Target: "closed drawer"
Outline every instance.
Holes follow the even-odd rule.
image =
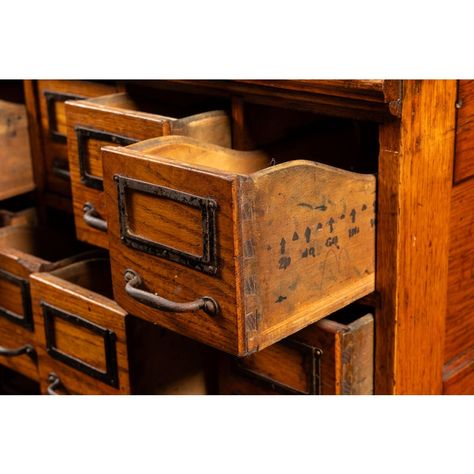
[[[164,137],[125,147],[103,148],[104,183],[109,223],[109,239],[115,297],[118,303],[131,313],[229,353],[243,355],[259,350],[290,335],[374,290],[375,220],[375,176],[348,172],[310,161],[293,161],[269,167],[270,158],[259,152],[240,152],[182,137]]]
[[[371,314],[363,314],[363,309],[349,307],[343,311],[309,326],[296,334],[261,351],[241,359],[231,358],[223,354],[220,361],[219,390],[220,394],[320,394],[329,395],[352,394],[368,395],[373,393],[374,319]]]
[[[67,134],[65,104],[66,100],[74,100],[103,95],[117,92],[117,85],[87,81],[48,80],[38,80],[37,84],[41,126],[42,131],[45,163],[46,185],[49,191],[66,196],[71,196],[71,189],[67,150]]]
[[[118,394],[141,393],[174,394],[205,394],[208,390],[208,364],[209,350],[185,338],[130,316],[113,301],[109,260],[101,256],[84,260],[51,272],[32,274],[31,279],[31,289],[38,348],[40,382],[43,393],[82,394]]]
[[[28,132],[28,126],[26,109],[24,105],[0,100],[0,200],[5,199],[32,191],[35,187],[33,179],[33,175]]]
[[[41,230],[25,225],[5,227],[0,230],[0,346],[5,350],[0,350],[0,363],[21,373],[32,379],[37,379],[36,363],[33,351],[30,346],[35,346],[35,328],[33,318],[30,293],[29,275],[35,271],[41,271],[67,264],[73,258],[66,258],[77,250],[66,241],[62,235],[55,235],[52,231]]]
[[[128,145],[141,140],[173,134],[194,136],[204,141],[230,147],[231,141],[231,134],[228,116],[224,111],[206,112],[190,116],[185,116],[188,110],[153,101],[148,98],[144,100],[126,93],[120,93],[88,100],[67,102],[66,107],[68,130],[69,154],[69,163],[72,180],[73,203],[77,234],[79,239],[104,248],[108,248],[107,223],[105,204],[103,197],[101,147],[109,144]],[[163,114],[172,115],[175,119]]]

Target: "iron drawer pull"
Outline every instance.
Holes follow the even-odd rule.
[[[61,162],[64,161],[67,165],[67,163],[63,160],[57,159],[53,161],[52,168],[52,173],[57,177],[66,181],[71,181],[70,172],[68,168],[63,166],[61,166]]]
[[[100,218],[98,213],[94,206],[90,203],[86,203],[83,208],[84,213],[83,216],[84,221],[90,226],[94,228],[106,232],[108,227],[107,223],[104,219]]]
[[[4,356],[11,357],[20,356],[24,354],[29,355],[29,356],[34,358],[36,354],[34,347],[30,344],[25,344],[27,345],[24,345],[14,349],[10,349],[0,346],[0,356]]]
[[[48,384],[47,391],[48,395],[60,395],[56,390],[61,384],[60,378],[54,373],[53,372],[48,375]]]
[[[125,290],[129,296],[146,305],[155,309],[172,312],[182,312],[203,310],[206,313],[211,316],[216,316],[219,312],[219,305],[212,297],[204,296],[192,302],[180,303],[174,302],[154,294],[138,289],[138,287],[143,283],[141,278],[134,270],[128,269],[124,272],[124,276],[126,283]]]

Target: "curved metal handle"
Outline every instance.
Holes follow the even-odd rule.
[[[53,372],[51,372],[48,376],[48,384],[47,391],[48,395],[59,395],[61,394],[55,390],[61,385],[61,381],[59,377]]]
[[[94,228],[106,232],[108,227],[107,223],[104,219],[100,218],[98,213],[94,206],[90,203],[85,203],[83,209],[84,213],[83,218],[86,224]]]
[[[52,167],[52,173],[56,176],[66,181],[71,181],[70,172],[67,166],[67,164],[68,164],[66,160],[55,159],[53,162]]]
[[[138,288],[142,283],[141,277],[133,270],[127,269],[124,274],[126,284],[125,289],[128,295],[140,302],[155,309],[171,312],[182,312],[203,310],[206,313],[211,316],[216,316],[219,312],[219,305],[212,297],[204,296],[192,302],[180,303],[174,302],[154,294],[138,289]]]
[[[0,346],[0,356],[4,356],[11,357],[20,356],[25,354],[30,356],[34,358],[36,356],[36,352],[34,348],[31,344],[27,344],[17,348],[11,349]]]

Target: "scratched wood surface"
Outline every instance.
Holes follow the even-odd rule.
[[[442,370],[444,359],[444,343],[447,294],[450,206],[454,145],[456,81],[404,81],[403,104],[401,120],[381,126],[378,183],[377,248],[377,287],[380,297],[380,308],[376,316],[376,393],[409,394],[438,394],[442,392]]]
[[[228,115],[223,111],[208,112],[198,108],[199,113],[191,116],[182,115],[191,110],[196,111],[196,107],[173,107],[160,101],[145,100],[133,97],[126,93],[119,93],[93,99],[78,101],[69,101],[66,105],[66,116],[68,128],[68,144],[69,166],[71,175],[74,213],[78,239],[108,249],[107,231],[96,229],[84,221],[84,204],[89,203],[94,207],[96,216],[107,223],[107,218],[105,204],[102,191],[84,182],[81,176],[79,156],[79,142],[76,131],[76,126],[109,134],[109,139],[88,139],[85,143],[85,172],[102,182],[102,169],[101,146],[113,144],[111,134],[126,138],[132,142],[173,134],[190,135],[202,141],[214,143],[230,147],[231,143],[231,131]]]
[[[347,307],[342,318],[336,314],[317,322],[288,338],[247,357],[237,360],[224,355],[220,356],[219,387],[219,394],[260,394],[273,395],[306,392],[310,391],[312,375],[307,353],[294,342],[303,342],[308,346],[320,350],[320,375],[321,395],[339,395],[343,394],[366,395],[373,394],[374,320],[371,314],[361,315],[360,308]]]
[[[222,350],[241,355],[261,349],[291,334],[372,291],[374,287],[375,227],[375,176],[348,172],[312,162],[294,161],[248,174],[234,172],[261,168],[270,159],[259,153],[241,152],[199,143],[189,138],[165,137],[122,148],[105,147],[103,151],[105,186],[110,224],[109,234],[115,298],[128,311]],[[116,185],[113,179],[114,174],[137,179],[183,192],[214,199],[217,203],[217,240],[218,272],[214,277],[182,265],[123,245],[120,235]],[[221,306],[221,313],[215,318],[201,312],[169,313],[155,310],[127,295],[123,275],[127,268],[138,268],[146,289],[174,301],[192,301],[203,296],[212,296]],[[167,228],[177,236],[176,246],[192,226],[181,220],[183,214],[162,216],[160,200],[147,201],[147,210],[155,226]],[[129,202],[140,204],[146,201],[127,198]],[[139,237],[151,240],[149,231]],[[142,211],[128,208],[128,214]]]
[[[353,173],[313,162],[296,160],[257,172],[242,184],[240,204],[243,254],[243,283],[246,343],[247,351],[254,351],[269,345],[373,291],[374,287],[375,241],[375,176]]]
[[[36,155],[35,159],[41,160],[41,166],[44,170],[44,186],[47,191],[67,197],[71,197],[70,180],[63,171],[68,171],[67,140],[67,128],[65,108],[65,101],[74,98],[85,98],[111,94],[119,91],[119,86],[113,83],[105,83],[90,81],[68,80],[37,80],[33,85],[36,89],[30,96],[29,109],[33,111],[36,104],[30,99],[35,99],[39,117],[40,131],[42,146],[42,153]],[[66,97],[58,97],[53,102],[54,106],[52,117],[53,123],[50,122],[46,97],[47,92],[63,95]],[[51,132],[54,128],[64,139],[53,138]]]
[[[35,187],[33,179],[33,175],[28,130],[27,113],[24,105],[0,100],[0,167],[1,171],[0,178],[0,200],[5,199],[32,191]]]
[[[474,395],[474,344],[472,346],[459,354],[451,360],[446,363],[443,370],[443,394],[452,395]]]

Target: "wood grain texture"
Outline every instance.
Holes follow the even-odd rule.
[[[458,82],[458,95],[457,102],[458,108],[457,113],[456,136],[456,152],[454,164],[454,184],[474,176],[474,80],[462,80]]]
[[[471,347],[451,360],[444,366],[443,375],[443,394],[451,395],[474,395],[474,346]]]
[[[402,118],[400,123],[396,121],[381,127],[379,172],[378,177],[377,284],[381,305],[377,317],[376,393],[415,394],[439,394],[442,390],[442,369],[444,357],[444,339],[447,296],[449,216],[454,145],[456,81],[404,81]]]
[[[57,98],[54,102],[54,118],[56,125],[50,123],[48,117],[48,108],[45,93],[50,92],[71,97],[92,97],[114,93],[119,91],[119,86],[112,83],[103,83],[91,81],[61,80],[39,80],[34,82],[38,102],[40,131],[43,148],[41,156],[44,173],[44,184],[45,190],[67,197],[71,196],[70,180],[57,174],[55,170],[59,165],[66,170],[68,161],[66,140],[58,141],[51,136],[51,129],[55,128],[61,134],[66,136],[67,127],[64,103],[68,97]]]
[[[49,373],[54,372],[60,378],[63,385],[69,393],[88,394],[130,394],[130,387],[128,371],[128,361],[125,324],[127,313],[106,295],[109,291],[103,287],[105,282],[110,279],[107,260],[96,259],[76,263],[71,266],[52,273],[36,273],[31,275],[31,292],[37,341],[40,348],[39,353],[39,370],[43,394],[45,390]],[[42,302],[113,332],[115,340],[115,353],[118,371],[118,387],[112,386],[107,383],[53,358],[46,351],[45,323]],[[106,355],[104,351],[104,338],[75,323],[55,317],[54,330],[58,350],[102,372],[106,372]]]
[[[202,141],[214,143],[230,147],[231,143],[231,133],[229,119],[224,111],[203,112],[192,116],[183,116],[180,107],[171,108],[159,102],[138,100],[125,93],[119,93],[93,99],[77,101],[69,101],[66,105],[69,151],[69,167],[71,175],[75,222],[79,239],[104,248],[108,248],[107,232],[93,228],[84,221],[84,205],[89,202],[95,209],[98,217],[107,222],[106,210],[102,191],[86,184],[81,177],[79,155],[79,143],[75,127],[80,127],[125,137],[133,142],[171,134],[175,134],[192,136]],[[113,144],[112,140],[90,139],[86,141],[86,172],[95,178],[102,180],[102,170],[101,147]],[[166,116],[159,112],[174,113],[175,117]]]
[[[33,175],[29,141],[27,112],[24,105],[0,100],[0,167],[1,171],[0,178],[0,200],[5,199],[32,191],[34,187]]]
[[[446,363],[468,349],[474,341],[474,248],[473,244],[474,230],[474,180],[470,179],[453,187],[451,203],[449,262],[446,325],[446,332],[444,362]]]
[[[299,392],[308,392],[310,388],[311,375],[307,357],[302,349],[290,343],[294,341],[301,342],[321,350],[321,395],[360,394],[373,394],[374,319],[371,314],[359,317],[353,316],[343,323],[327,318],[309,326],[296,334],[265,349],[242,359],[233,361],[227,356],[220,356],[219,388],[220,394],[288,394],[293,390]],[[244,372],[242,368],[251,370],[252,374]],[[253,374],[262,375],[261,379]]]
[[[189,138],[165,137],[122,148],[105,147],[103,151],[105,186],[110,223],[109,234],[116,300],[128,311],[222,350],[241,355],[261,349],[295,332],[372,291],[374,287],[374,224],[375,177],[348,172],[312,162],[295,161],[248,174],[236,174],[261,168],[269,159],[260,153],[240,152],[197,142]],[[216,276],[203,274],[181,264],[135,250],[123,244],[120,234],[115,174],[215,200],[217,204],[217,241],[218,271]],[[127,268],[138,268],[146,289],[172,301],[192,301],[203,296],[213,297],[221,306],[221,315],[213,318],[200,313],[168,313],[151,309],[125,293],[123,275]],[[145,210],[130,209],[130,204],[141,201],[128,198],[126,216],[137,213],[161,229],[165,228],[176,235],[174,248],[180,248],[180,240],[189,251],[189,240],[179,236],[193,228],[180,213],[176,215],[164,214],[159,199],[149,200]],[[154,233],[145,229],[139,236],[150,242]]]

